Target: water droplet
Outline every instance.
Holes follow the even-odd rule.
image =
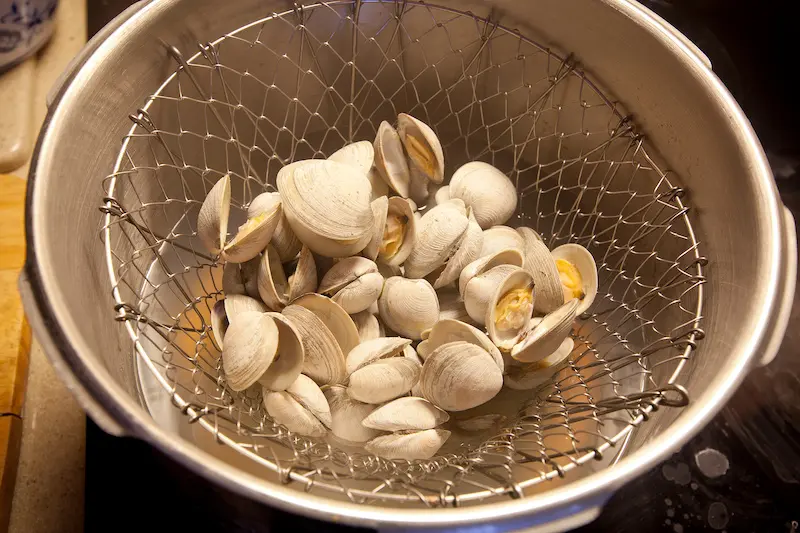
[[[671,518],[674,517],[675,514],[674,509],[670,509],[672,508],[668,509],[667,508],[666,514],[667,512],[667,516]]]
[[[698,484],[693,482],[692,481],[691,485],[690,485],[692,490],[697,490],[698,486]]]
[[[729,462],[726,456],[717,450],[712,448],[707,448],[695,454],[695,462],[702,473],[706,476],[713,479],[723,475],[729,470]]]
[[[684,463],[677,463],[676,465],[666,464],[662,466],[662,474],[667,480],[672,481],[679,485],[688,485],[691,481],[691,473],[689,467]]]
[[[673,531],[676,533],[683,533],[684,530],[682,525],[678,523],[677,523],[673,525]]]
[[[671,506],[672,504],[672,503],[671,499],[667,498],[666,497],[664,501],[667,506]]]
[[[688,520],[690,518],[689,515],[690,514],[684,513],[683,516],[683,518]]]
[[[667,525],[670,525],[671,524],[671,520],[670,519],[666,519],[664,523]]]
[[[725,505],[720,502],[714,502],[709,506],[708,513],[708,517],[707,519],[710,526],[714,529],[721,530],[725,528],[729,520],[729,514]]]

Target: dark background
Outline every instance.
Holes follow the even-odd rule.
[[[586,532],[635,532],[666,531],[684,533],[699,531],[756,532],[783,532],[800,530],[800,358],[800,300],[796,297],[788,334],[776,360],[766,368],[755,370],[716,419],[671,459],[618,491],[597,521],[579,531]],[[725,82],[752,122],[772,165],[784,203],[800,218],[800,143],[796,132],[800,119],[800,106],[789,73],[798,63],[797,32],[796,1],[764,0],[652,0],[642,2],[662,15],[698,45],[710,57],[716,73]],[[314,521],[254,505],[216,487],[174,463],[141,442],[107,436],[90,421],[87,425],[86,531],[257,531],[331,532],[355,529]],[[127,0],[88,0],[90,35],[133,2]],[[703,463],[702,458],[716,458],[712,464]]]

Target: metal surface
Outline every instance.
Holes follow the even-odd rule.
[[[328,119],[325,129],[338,132],[338,138],[314,137],[312,130],[276,127],[271,154],[259,161],[257,150],[250,150],[256,144],[231,141],[230,138],[247,139],[239,129],[252,122],[241,99],[243,82],[268,65],[259,64],[254,50],[261,52],[258,24],[242,30],[255,32],[248,40],[241,39],[242,31],[203,48],[204,52],[188,60],[182,71],[171,77],[137,120],[142,124],[131,129],[105,208],[118,216],[122,207],[132,215],[123,224],[112,216],[107,241],[113,271],[120,281],[119,301],[130,305],[128,318],[149,317],[151,323],[172,319],[171,330],[128,321],[127,331],[140,341],[138,361],[162,377],[161,382],[173,392],[175,402],[198,423],[212,430],[221,441],[240,445],[245,426],[224,427],[225,417],[247,416],[256,429],[273,432],[249,436],[248,447],[237,449],[275,469],[274,452],[266,450],[267,442],[279,442],[301,453],[331,453],[327,446],[293,439],[273,428],[245,398],[231,405],[221,393],[219,410],[202,410],[204,402],[188,403],[199,398],[206,403],[222,383],[212,379],[199,389],[200,382],[191,381],[188,391],[172,386],[185,385],[179,375],[198,376],[192,366],[202,364],[200,356],[181,360],[179,353],[159,352],[166,345],[155,336],[165,332],[170,343],[183,335],[204,355],[202,333],[195,334],[174,327],[189,324],[179,310],[206,306],[202,297],[219,291],[193,287],[183,296],[159,302],[159,297],[189,279],[175,261],[195,261],[184,265],[202,267],[196,256],[184,252],[193,247],[192,227],[180,227],[181,213],[196,207],[205,187],[219,176],[219,167],[241,178],[238,201],[243,205],[255,186],[265,186],[264,177],[273,176],[282,159],[324,154],[345,142],[345,139],[370,137],[375,117],[389,116],[399,110],[419,113],[438,128],[443,139],[453,139],[448,143],[448,160],[484,157],[508,171],[514,171],[524,198],[526,222],[543,231],[555,244],[571,240],[589,245],[602,258],[606,301],[595,307],[600,313],[586,317],[578,334],[590,349],[576,353],[570,371],[581,377],[540,395],[521,419],[500,437],[521,435],[521,444],[534,443],[533,455],[512,454],[520,451],[514,439],[492,441],[451,455],[449,459],[432,464],[432,472],[411,471],[415,482],[431,492],[412,492],[408,486],[382,486],[379,494],[367,493],[371,499],[416,500],[429,505],[464,503],[493,493],[518,496],[541,480],[568,471],[567,482],[555,489],[552,483],[545,487],[553,489],[536,498],[436,512],[352,506],[281,488],[209,458],[190,445],[171,437],[148,421],[135,406],[138,391],[129,350],[124,349],[124,331],[109,329],[107,321],[81,316],[82,329],[69,324],[76,316],[60,312],[80,308],[78,301],[64,305],[59,291],[48,291],[49,301],[43,301],[43,286],[51,276],[52,265],[40,257],[49,255],[48,247],[30,246],[29,269],[34,297],[51,324],[57,350],[78,379],[131,432],[143,437],[207,474],[214,472],[224,483],[265,500],[330,518],[339,514],[357,521],[437,525],[505,517],[510,520],[537,510],[552,512],[579,502],[602,503],[602,496],[686,438],[729,394],[767,333],[781,335],[770,323],[778,311],[774,309],[775,281],[792,261],[781,255],[780,229],[774,215],[778,212],[762,156],[743,118],[707,69],[688,55],[666,30],[648,26],[648,20],[628,3],[564,3],[561,7],[542,3],[541,21],[578,6],[616,21],[615,32],[638,41],[643,49],[655,48],[665,60],[682,64],[682,69],[670,72],[673,84],[682,86],[688,93],[703,94],[714,106],[696,109],[696,118],[708,118],[703,115],[727,114],[728,121],[712,121],[716,136],[698,137],[691,124],[685,124],[686,139],[654,144],[678,172],[667,180],[644,152],[642,136],[629,129],[630,122],[620,121],[622,105],[613,103],[589,81],[572,60],[561,60],[568,56],[541,47],[526,38],[536,31],[522,32],[527,37],[505,30],[513,21],[513,6],[505,6],[506,12],[485,13],[478,19],[448,9],[403,4],[399,21],[407,37],[406,48],[421,50],[421,58],[405,52],[401,61],[384,61],[414,81],[414,91],[395,95],[405,101],[384,98],[372,103],[377,112],[364,117],[370,98],[358,101],[355,89],[372,86],[363,83],[359,53],[382,44],[375,37],[399,19],[381,17],[387,24],[370,25],[369,9],[387,8],[383,4],[362,3],[355,33],[349,3],[286,12],[270,25],[286,20],[286,28],[296,28],[298,19],[318,9],[339,20],[332,28],[314,29],[311,18],[305,21],[295,42],[302,43],[316,32],[337,36],[338,27],[343,26],[342,35],[363,37],[363,48],[355,45],[358,39],[342,42],[317,37],[317,51],[331,49],[348,53],[331,56],[329,60],[304,64],[309,59],[309,47],[298,44],[295,64],[286,66],[295,76],[277,76],[278,82],[261,85],[262,93],[280,88],[287,94],[301,93],[300,103],[318,102],[315,118]],[[118,54],[133,50],[146,51],[137,59],[148,83],[169,76],[163,52],[160,57],[156,47],[148,47],[134,28],[168,28],[170,17],[179,13],[181,2],[165,2],[133,18],[123,41],[118,33],[111,37],[115,48],[105,43],[65,90],[40,146],[40,156],[54,147],[47,141],[68,126],[55,121],[60,117],[70,119],[67,109],[88,103],[74,91],[91,88],[87,73]],[[688,188],[693,204],[702,206],[695,231],[707,239],[711,263],[708,276],[713,288],[720,283],[735,286],[727,291],[710,291],[709,334],[702,349],[689,359],[700,308],[699,285],[702,274],[695,239],[678,194]],[[630,429],[609,430],[611,417],[627,428],[649,418],[635,434],[632,456],[613,468],[575,481],[578,463],[585,463],[629,433]],[[675,422],[669,412],[650,413],[649,400],[661,398],[665,385],[680,379],[699,401]],[[748,163],[726,177],[741,187],[740,191],[753,192],[752,198],[713,197],[706,192],[707,183],[691,178],[705,164],[704,180],[718,183],[728,166],[718,155],[734,148],[738,158]],[[720,252],[740,245],[725,234],[714,240],[730,221],[721,217],[734,204],[739,212],[757,223],[737,228],[738,236],[752,244],[749,255],[736,253],[737,269],[731,269],[731,256]],[[729,314],[725,302],[761,311],[754,316],[739,313],[726,326],[747,324],[752,335],[723,342],[728,345],[724,354],[718,347],[719,317]],[[320,471],[279,468],[280,478],[306,483],[314,478],[314,492],[327,488],[343,492],[346,485]],[[644,113],[641,103],[649,96],[658,96],[657,86],[653,92],[621,94],[623,101],[630,101],[638,122],[657,139],[665,133],[659,130],[657,119],[660,110]],[[636,397],[623,393],[628,402],[621,406],[610,401],[636,376],[621,376],[626,363],[632,362],[650,395]],[[557,32],[565,50],[573,43],[580,58],[591,56],[585,41],[593,37],[587,31],[577,39],[569,27],[549,25],[547,32]],[[75,237],[84,242],[76,247],[89,267],[86,268],[98,284],[100,271],[94,246],[80,230]],[[328,92],[326,84],[308,87],[297,80],[316,67],[318,75],[347,71],[349,76],[333,77]],[[407,27],[412,10],[422,11],[430,29],[416,42]],[[462,120],[456,112],[455,124],[449,109],[463,92],[442,90],[462,83],[469,97]],[[110,140],[103,140],[103,151],[90,161],[95,171],[87,175],[96,185],[100,170],[113,154],[106,153],[113,145]],[[550,451],[536,440],[551,429],[568,443],[562,452]],[[123,107],[126,100],[135,100],[147,84],[134,90],[126,83],[117,94],[116,107]],[[534,118],[530,123],[541,129],[516,138],[514,117]],[[647,303],[648,291],[660,285],[659,276],[672,273],[677,284],[670,291],[650,291],[649,296],[658,303]],[[247,21],[226,20],[220,27],[203,29],[211,37],[230,32]],[[387,472],[408,474],[404,466],[375,463],[376,477],[385,477]],[[216,113],[194,113],[190,108],[182,116],[177,109],[187,101],[216,109]],[[195,22],[211,10],[202,2],[186,23],[196,33],[200,28]],[[448,46],[423,46],[424,36],[445,33]],[[201,164],[176,164],[203,153],[225,157],[211,163],[201,158]],[[196,129],[208,135],[192,135],[183,123],[202,116],[205,122]],[[460,61],[446,69],[447,62],[433,61],[429,54],[451,54]],[[375,484],[346,491],[346,495],[358,501]],[[685,117],[674,105],[668,112],[675,113],[669,127],[680,128]],[[598,62],[598,76],[609,84],[616,74]],[[43,158],[36,179],[57,174]],[[494,470],[483,461],[469,462],[484,453],[499,461]],[[448,31],[448,24],[470,21],[470,31]],[[637,64],[635,53],[621,63],[634,72],[645,65]],[[107,123],[89,135],[95,139],[104,139],[104,129],[119,127]],[[736,290],[736,280],[749,280],[749,295]],[[280,40],[280,30],[263,34],[291,47],[292,39]],[[303,117],[300,104],[278,105],[278,111],[294,110]],[[162,258],[176,278],[151,268],[154,262],[163,270]],[[83,350],[87,344],[104,344],[112,350]],[[197,151],[185,147],[196,137],[204,149]],[[75,251],[63,250],[66,264],[75,261]],[[354,459],[332,455],[335,460],[345,460],[332,468],[345,466]],[[52,240],[57,232],[51,224],[47,233],[38,235]],[[433,12],[453,16],[453,21],[437,20]],[[114,99],[96,102],[117,117],[108,106]],[[32,206],[36,207],[37,186],[32,184]],[[452,470],[469,469],[465,476],[452,476]],[[223,56],[240,44],[246,51]],[[505,461],[519,467],[506,475]],[[460,45],[452,43],[453,36],[469,39]],[[29,236],[38,234],[29,216]],[[143,291],[142,279],[157,281]],[[701,148],[708,148],[705,159],[697,160]],[[526,61],[524,69],[511,67],[516,61]],[[348,106],[348,97],[336,100],[335,94],[348,96],[356,105]],[[563,458],[564,466],[554,469],[552,462]],[[613,52],[614,42],[606,43],[606,53]],[[139,179],[131,170],[134,165],[144,177]],[[102,311],[86,309],[86,314],[102,315]],[[175,42],[177,49],[187,49],[187,43]],[[146,254],[133,255],[147,243]],[[347,61],[356,53],[355,69]],[[371,69],[381,63],[364,60]],[[686,363],[693,372],[679,372]],[[682,189],[671,185],[672,180],[686,186]],[[504,143],[504,128],[512,142]],[[647,347],[664,348],[649,354]],[[195,82],[187,75],[196,69]],[[672,266],[684,259],[681,270]],[[499,479],[485,474],[501,472]],[[184,93],[169,93],[180,86]],[[263,176],[259,183],[248,176]],[[620,91],[626,93],[626,84],[620,83]],[[524,76],[532,75],[529,87]],[[575,428],[586,422],[588,429]],[[380,109],[385,101],[390,102],[386,109]],[[160,183],[163,188],[148,187]]]

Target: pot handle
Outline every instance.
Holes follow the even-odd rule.
[[[763,367],[773,361],[780,347],[787,329],[794,301],[797,277],[798,255],[797,238],[795,221],[789,209],[783,206],[783,229],[782,233],[783,239],[783,249],[784,259],[782,272],[779,278],[778,296],[779,300],[776,317],[773,323],[772,334],[767,343],[758,364]]]
[[[62,89],[95,50],[115,31],[125,22],[153,0],[140,0],[123,11],[97,32],[84,46],[79,52],[70,62],[65,69],[56,80],[46,95],[46,104],[49,109],[54,101],[55,101]]]
[[[86,390],[78,380],[68,366],[50,333],[50,329],[45,319],[40,312],[27,273],[23,268],[18,281],[18,287],[26,316],[31,328],[60,379],[77,400],[79,404],[99,427],[109,434],[120,437],[126,434],[125,430],[118,424]]]

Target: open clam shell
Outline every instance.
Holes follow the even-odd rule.
[[[225,295],[237,294],[246,295],[255,298],[260,298],[258,291],[258,271],[261,258],[258,256],[243,263],[225,263],[223,269],[222,284],[222,288]]]
[[[467,285],[475,277],[481,275],[497,266],[506,265],[522,267],[524,261],[522,253],[516,249],[503,249],[486,256],[480,258],[467,265],[461,272],[459,276],[458,286],[461,298],[465,298]]]
[[[459,341],[445,344],[435,349],[426,359],[420,377],[421,390],[425,398],[438,407],[447,411],[461,411],[475,407],[489,401],[501,390],[503,382],[502,372],[494,358],[483,347],[467,342]]]
[[[416,240],[410,254],[404,263],[405,275],[410,278],[423,278],[441,266],[455,254],[464,237],[469,225],[469,220],[464,203],[460,200],[452,200],[426,211],[417,224]]]
[[[383,328],[376,315],[369,310],[350,315],[358,331],[359,337],[362,343],[384,336]]]
[[[284,390],[297,380],[302,371],[304,360],[304,351],[299,331],[294,327],[289,319],[278,313],[271,312],[266,314],[273,319],[278,329],[278,346],[277,353],[272,363],[259,380],[260,384],[267,389],[275,391]]]
[[[464,301],[466,310],[473,321],[480,325],[486,325],[487,314],[492,298],[495,294],[498,288],[505,280],[510,275],[523,269],[516,266],[504,264],[495,267],[481,274],[474,277],[467,283],[464,295]]]
[[[261,258],[258,274],[258,292],[265,304],[274,311],[280,311],[291,301],[304,294],[313,292],[316,288],[317,278],[317,271],[314,259],[308,247],[303,247],[293,274],[287,277],[284,267],[277,252],[272,246],[268,245]]]
[[[347,354],[346,361],[346,371],[348,375],[363,367],[376,361],[398,356],[403,354],[405,348],[411,344],[411,340],[400,337],[385,337],[363,342],[355,347]]]
[[[433,284],[435,289],[441,288],[455,281],[466,266],[478,258],[483,244],[483,232],[477,222],[473,215],[472,210],[468,208],[468,226],[453,256],[446,261],[444,268]]]
[[[529,390],[537,387],[548,380],[557,370],[559,366],[566,360],[574,348],[574,341],[568,337],[561,344],[557,350],[545,358],[535,362],[511,367],[504,377],[504,383],[506,387],[516,390]]]
[[[270,241],[282,215],[281,203],[276,203],[269,209],[264,210],[254,217],[249,218],[239,229],[233,239],[224,245],[221,253],[222,259],[228,262],[241,263],[248,261],[258,256]]]
[[[577,309],[578,316],[587,311],[593,303],[598,291],[598,273],[595,261],[591,253],[585,248],[577,244],[566,244],[556,248],[552,252],[560,278],[565,300],[575,298],[579,299],[580,303]]]
[[[398,132],[388,123],[384,121],[380,125],[373,145],[375,154],[375,168],[388,186],[403,198],[409,198],[410,173],[408,164]]]
[[[523,266],[533,277],[536,286],[537,296],[534,308],[536,312],[544,314],[552,312],[564,303],[564,297],[558,270],[554,259],[549,250],[537,233],[529,228],[517,228],[524,241],[524,262]]]
[[[230,324],[235,318],[239,314],[246,311],[254,311],[263,313],[268,310],[262,302],[248,296],[236,294],[230,294],[223,300],[217,301],[212,309],[211,314],[212,330],[218,346],[222,349],[224,346],[224,336]]]
[[[300,336],[304,352],[304,359],[302,371],[320,385],[341,383],[346,378],[345,367],[345,357],[337,339],[327,326],[311,311],[298,305],[289,305],[281,312],[293,325]]]
[[[389,459],[422,460],[433,458],[438,451],[450,436],[450,431],[439,429],[431,429],[407,433],[395,433],[377,437],[366,443],[365,450],[370,453]]]
[[[300,252],[302,244],[294,234],[290,227],[285,215],[281,210],[281,215],[276,225],[269,244],[273,246],[279,255],[281,263],[286,263],[295,259]],[[280,205],[280,194],[276,192],[266,192],[255,197],[248,208],[248,218],[254,218],[263,213],[270,211],[276,203]]]
[[[353,399],[346,393],[346,386],[334,385],[327,388],[324,392],[330,407],[332,418],[332,424],[331,431],[334,436],[348,444],[358,444],[366,442],[378,435],[379,431],[362,425],[363,420],[377,407],[375,405],[363,403]]]
[[[215,255],[220,253],[226,241],[229,216],[231,193],[230,175],[226,175],[216,182],[206,197],[199,211],[197,223],[197,235],[208,251]]]
[[[394,400],[379,407],[364,419],[362,423],[365,427],[383,431],[399,431],[432,429],[448,421],[450,417],[447,413],[423,398],[415,397],[402,397]]]
[[[315,293],[311,293],[303,296],[294,301],[293,303],[309,310],[317,316],[333,334],[337,341],[341,349],[343,354],[347,354],[360,343],[358,331],[351,317],[345,312],[343,308],[334,302],[329,298]]]
[[[317,291],[329,297],[338,304],[349,314],[354,314],[367,310],[372,304],[376,302],[383,288],[384,278],[378,271],[377,265],[372,261],[363,257],[355,256],[338,261],[324,276]]]
[[[479,257],[484,257],[505,249],[516,249],[524,253],[524,240],[521,234],[516,230],[510,227],[502,225],[497,225],[483,231],[484,236],[482,249]]]
[[[403,357],[394,357],[386,359],[380,359],[369,364],[362,366],[350,374],[347,391],[351,398],[365,403],[378,404],[392,400],[408,393],[419,379],[421,368],[420,364]]]
[[[456,170],[451,178],[449,194],[451,198],[461,198],[467,206],[472,208],[476,219],[482,229],[486,229],[499,224],[503,224],[510,219],[517,207],[517,191],[510,179],[497,168],[485,162],[476,161],[467,163]]]
[[[388,209],[389,199],[385,195],[372,200],[370,205],[373,212],[374,222],[374,227],[371,239],[362,252],[365,257],[373,261],[377,259],[386,229],[386,224],[388,216]]]
[[[279,339],[279,331],[273,319],[265,313],[254,311],[245,311],[237,314],[225,333],[224,340],[225,347],[222,354],[223,368],[228,386],[235,391],[242,391],[256,383],[265,373],[272,363],[278,351]]]
[[[368,174],[373,165],[374,157],[374,151],[373,144],[368,141],[361,141],[349,144],[338,150],[331,155],[328,160],[350,165],[356,168],[364,174]]]
[[[414,207],[411,201],[398,197],[387,198],[379,199],[373,202],[373,209],[376,213],[376,222],[375,233],[372,240],[365,250],[363,255],[374,260],[379,258],[381,262],[393,266],[400,266],[410,254],[416,240],[417,222],[414,212]]]
[[[263,401],[268,414],[277,422],[283,425],[291,431],[303,435],[317,437],[324,436],[332,425],[332,418],[327,399],[317,384],[309,378],[301,374],[285,391],[274,391],[264,390]]]
[[[398,115],[398,132],[400,139],[404,146],[411,166],[417,168],[430,182],[441,183],[444,177],[444,155],[440,141],[430,126],[410,115],[402,113]]]
[[[504,362],[499,350],[488,336],[478,329],[466,323],[455,320],[443,319],[438,322],[432,329],[426,342],[427,345],[425,349],[429,354],[439,347],[449,343],[463,341],[481,347],[491,355],[501,372],[504,370]]]
[[[391,277],[385,281],[383,292],[378,301],[379,314],[381,319],[387,327],[405,337],[417,340],[421,339],[422,332],[435,324],[439,317],[439,309],[438,298],[432,286],[426,280],[409,279],[398,277]]]
[[[430,182],[424,174],[418,169],[412,165],[410,169],[409,194],[409,198],[418,205],[426,205],[430,195],[429,188]]]
[[[528,363],[539,361],[556,352],[561,344],[571,333],[579,304],[579,300],[573,299],[546,316],[536,325],[527,331],[520,342],[512,348],[511,355],[515,360]]]
[[[529,272],[519,269],[509,274],[500,284],[490,299],[485,320],[489,337],[498,348],[505,351],[510,351],[528,328],[532,317],[535,298],[533,279]]]
[[[315,160],[288,165],[280,170],[277,177],[277,185],[281,196],[284,212],[291,228],[298,239],[316,253],[330,257],[346,257],[360,252],[371,239],[374,224],[373,215],[370,205],[371,186],[366,176],[353,166],[328,160]]]

